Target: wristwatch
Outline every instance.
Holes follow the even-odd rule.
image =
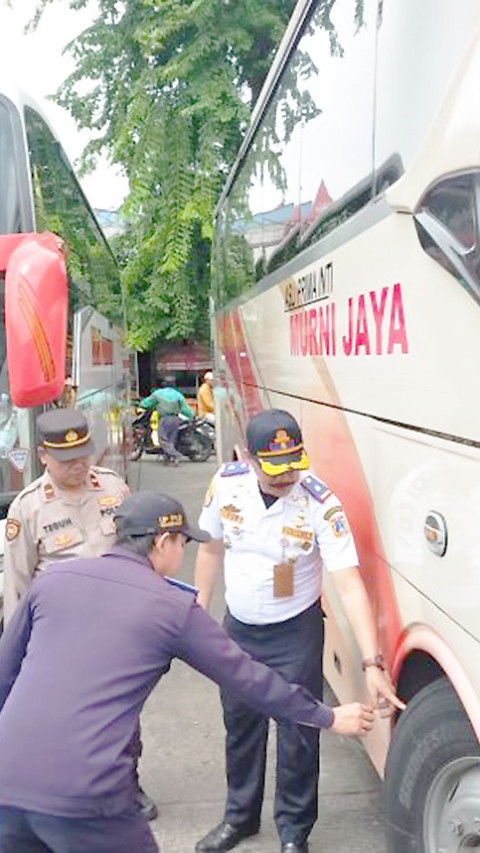
[[[386,665],[384,657],[380,652],[374,658],[366,659],[362,659],[362,670],[365,671],[370,667],[375,667],[383,671],[386,670]]]

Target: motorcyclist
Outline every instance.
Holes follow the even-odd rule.
[[[143,399],[140,404],[145,409],[158,412],[160,419],[158,434],[162,449],[167,459],[177,465],[182,457],[175,447],[177,435],[182,422],[182,418],[193,419],[194,415],[183,394],[176,388],[163,384],[153,390],[150,395]]]

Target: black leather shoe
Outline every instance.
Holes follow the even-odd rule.
[[[149,821],[155,820],[158,816],[158,810],[156,805],[152,799],[144,792],[142,788],[138,787],[135,797],[135,802],[141,816],[145,819]]]
[[[224,821],[208,833],[204,838],[199,841],[195,847],[196,853],[221,853],[232,849],[244,839],[258,833],[259,827],[248,824],[244,824],[235,826]]]
[[[308,853],[309,848],[307,842],[298,843],[292,842],[288,842],[286,843],[282,843],[281,849],[281,853]]]

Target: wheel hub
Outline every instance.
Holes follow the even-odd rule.
[[[472,757],[458,759],[449,763],[438,773],[431,786],[426,801],[424,817],[424,835],[425,853],[462,853],[467,850],[480,849],[480,759]]]

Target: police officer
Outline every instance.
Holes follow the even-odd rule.
[[[21,595],[29,586],[34,575],[52,561],[65,560],[80,556],[95,556],[103,554],[115,539],[114,513],[129,491],[127,485],[117,473],[111,470],[91,465],[94,448],[87,421],[81,412],[71,408],[49,410],[37,418],[37,432],[40,459],[45,468],[43,475],[28,486],[17,496],[10,506],[6,525],[4,610],[6,622],[10,619]]]
[[[81,412],[70,407],[47,411],[37,418],[37,432],[40,459],[45,468],[44,474],[21,492],[11,504],[6,525],[5,557],[4,606],[5,622],[10,619],[20,597],[30,585],[35,574],[44,570],[50,562],[70,560],[75,557],[92,557],[102,555],[113,544],[116,535],[113,517],[121,502],[129,492],[127,485],[117,473],[108,469],[91,465],[94,446],[87,420]],[[158,812],[155,804],[137,783],[137,800],[146,818],[154,820]],[[142,749],[139,731],[132,742],[132,750],[138,762]]]
[[[169,670],[173,658],[180,658],[265,714],[290,719],[315,728],[328,727],[342,734],[364,734],[372,728],[373,709],[358,703],[331,709],[316,700],[304,687],[285,682],[276,672],[251,660],[196,603],[193,591],[167,577],[179,569],[187,540],[206,541],[208,534],[189,526],[182,504],[169,496],[152,492],[139,492],[128,497],[116,511],[117,542],[104,557],[58,562],[39,575],[21,600],[0,643],[0,851],[49,850],[53,853],[114,853],[139,853],[158,849],[146,821],[135,809],[130,744],[143,704],[161,676]]]
[[[195,577],[199,603],[208,608],[214,581],[224,559],[227,610],[224,624],[229,635],[256,659],[275,667],[287,679],[304,684],[319,699],[322,693],[323,616],[319,601],[322,589],[322,569],[331,573],[362,649],[369,691],[373,702],[404,707],[396,697],[379,652],[373,617],[357,565],[358,560],[353,540],[341,503],[325,484],[311,474],[298,423],[287,411],[271,409],[254,416],[246,427],[249,461],[226,464],[218,471],[207,493],[199,524],[213,536],[210,543],[199,546]],[[246,708],[238,697],[226,689],[222,697],[227,734],[226,749],[228,792],[224,820],[196,845],[196,851],[223,851],[231,849],[242,839],[258,832],[263,797],[268,719],[260,713]],[[277,762],[275,819],[283,853],[307,853],[308,836],[317,818],[319,755],[318,731],[279,723],[277,734]]]

